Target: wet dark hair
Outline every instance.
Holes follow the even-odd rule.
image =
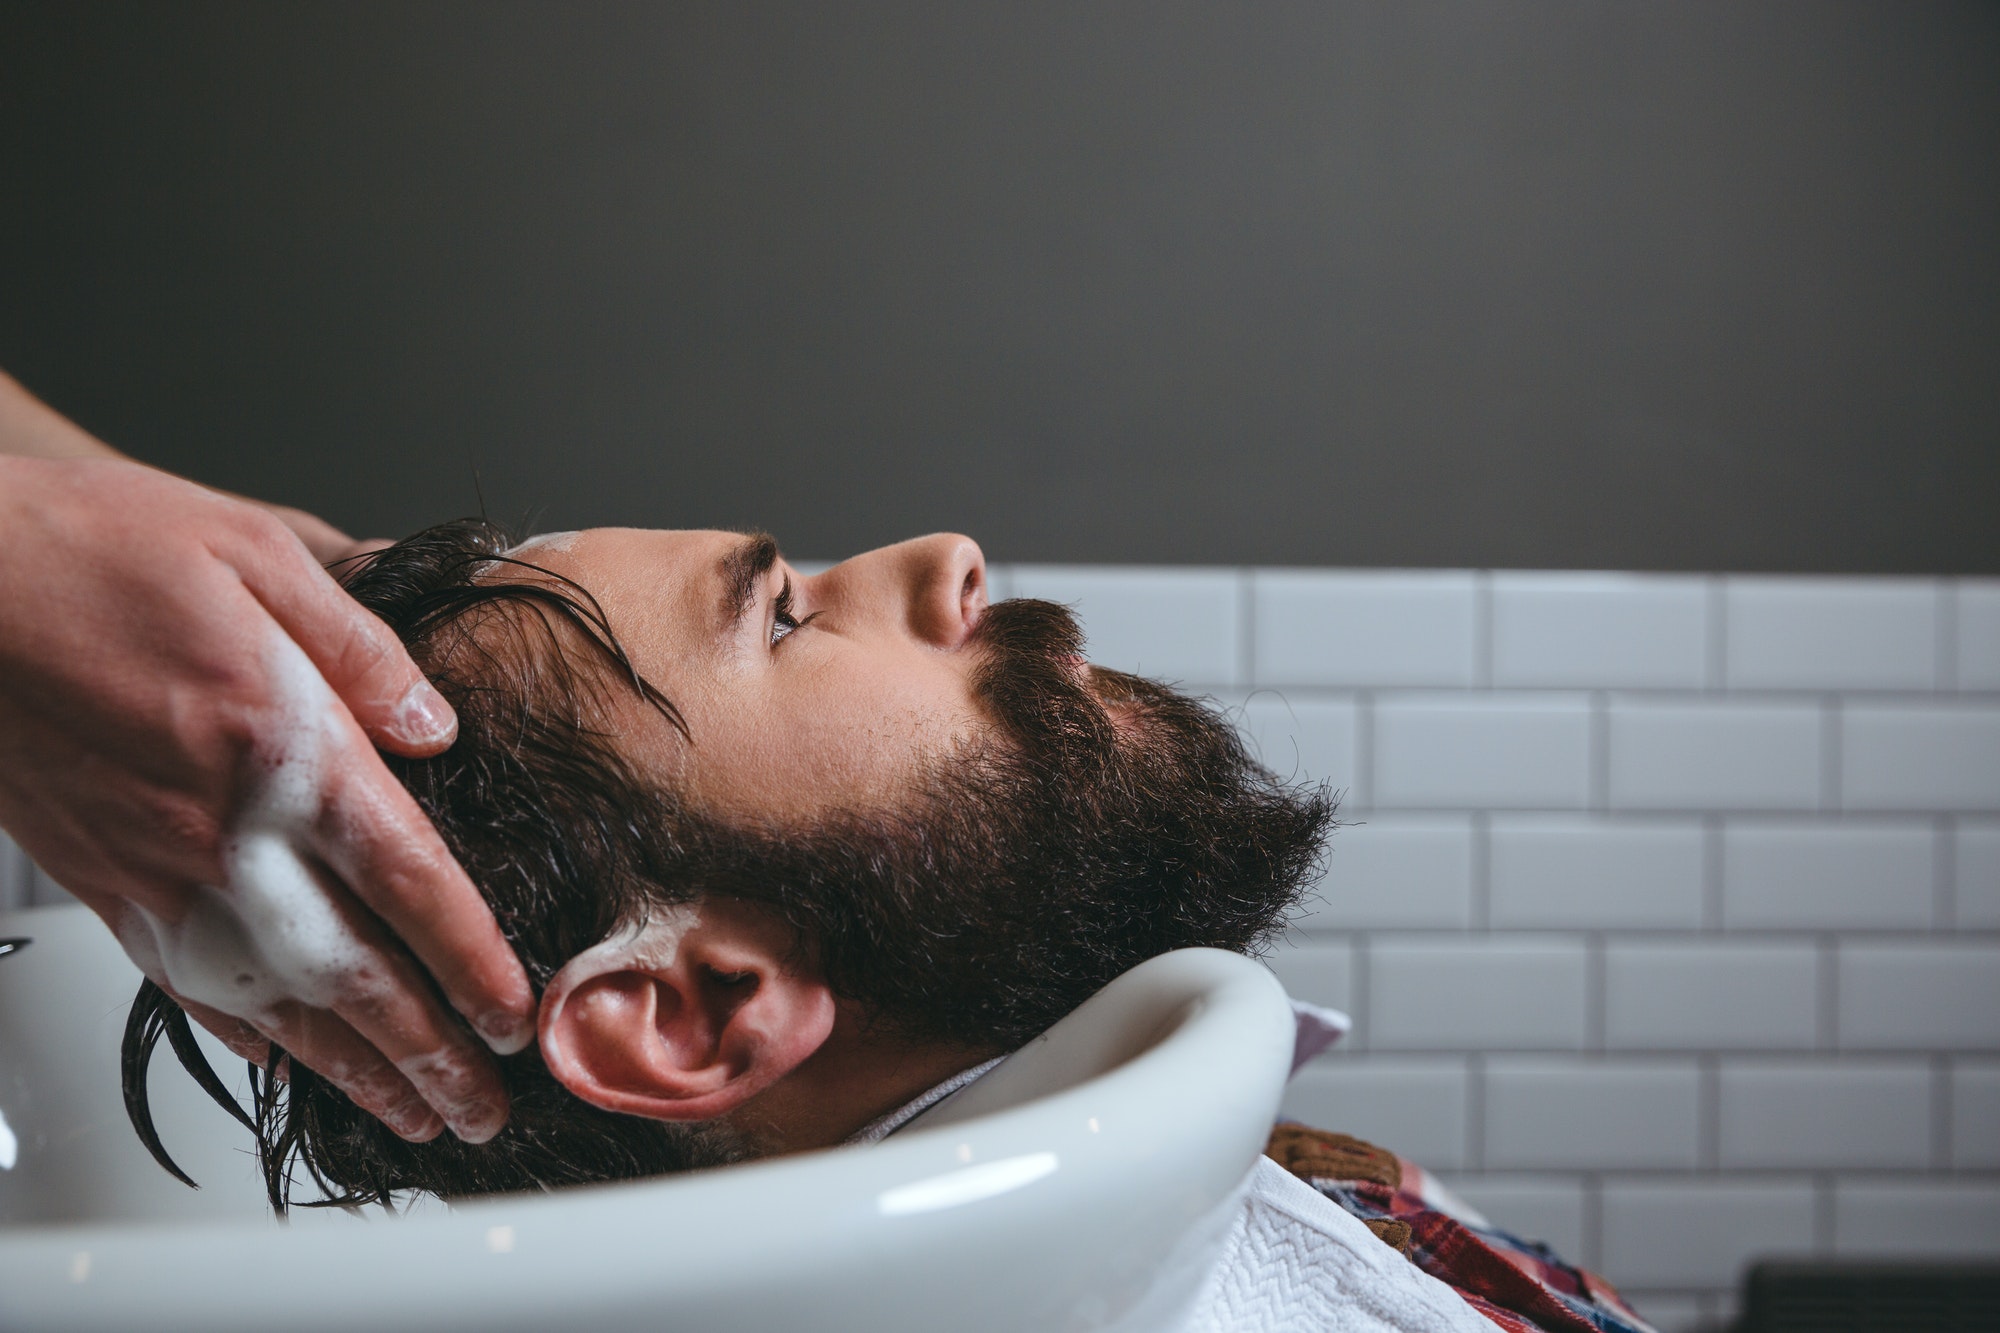
[[[789,926],[805,963],[899,1037],[1000,1054],[1029,1040],[1123,971],[1159,953],[1196,944],[1253,952],[1267,945],[1314,877],[1334,806],[1324,789],[1287,787],[1248,756],[1232,726],[1204,704],[1137,677],[1079,666],[1082,634],[1066,608],[1032,600],[997,603],[982,618],[976,693],[998,725],[987,737],[926,758],[911,776],[911,797],[888,810],[844,811],[803,826],[713,819],[628,761],[606,719],[614,691],[639,696],[682,742],[699,744],[671,702],[638,674],[587,590],[507,555],[506,533],[472,519],[431,528],[374,556],[347,578],[350,593],[389,623],[460,716],[458,741],[435,759],[388,760],[486,898],[538,989],[573,956],[657,908],[720,896],[760,905]],[[533,1048],[501,1061],[514,1106],[507,1127],[490,1143],[404,1142],[313,1072],[293,1063],[287,1083],[253,1067],[251,1108],[239,1108],[202,1058],[178,1005],[149,981],[135,1000],[124,1044],[124,1087],[135,1126],[161,1163],[175,1172],[145,1109],[145,1068],[162,1035],[197,1079],[256,1132],[269,1195],[281,1212],[301,1171],[335,1204],[382,1202],[412,1189],[450,1197],[660,1174],[737,1160],[746,1149],[721,1125],[680,1125],[599,1110],[554,1080]]]

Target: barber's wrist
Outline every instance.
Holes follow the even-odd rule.
[[[0,455],[44,459],[123,459],[127,457],[48,406],[5,372],[0,370]]]

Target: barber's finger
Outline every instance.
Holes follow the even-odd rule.
[[[378,1118],[394,1132],[409,1142],[425,1142],[438,1136],[446,1126],[414,1084],[387,1057],[337,1015],[288,1000],[258,1022],[260,1029],[298,1061],[341,1090],[358,1108]]]
[[[261,1065],[268,1061],[269,1041],[251,1025],[220,1011],[187,999],[169,989],[169,994],[188,1016],[208,1031],[233,1053],[250,1062]]]
[[[456,735],[457,720],[452,709],[411,660],[400,641],[384,622],[349,597],[292,535],[273,521],[257,540],[230,554],[232,566],[258,600],[312,661],[370,738],[385,749],[411,757],[424,757],[447,749]]]
[[[504,1127],[509,1109],[509,1098],[492,1055],[430,995],[425,981],[406,958],[393,954],[384,956],[389,983],[362,986],[333,998],[332,1006],[339,1019],[396,1067],[459,1139],[475,1143],[488,1141]]]
[[[486,903],[407,790],[390,776],[371,752],[333,766],[322,795],[323,820],[315,834],[314,851],[419,960],[452,1003],[493,1050],[507,1055],[524,1048],[535,1036],[536,1000],[527,976]]]

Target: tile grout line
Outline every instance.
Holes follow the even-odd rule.
[[[1716,1053],[1702,1053],[1698,1058],[1698,1169],[1707,1174],[1720,1174],[1721,1095],[1720,1090],[1720,1058]]]
[[[1932,1103],[1931,1144],[1932,1170],[1949,1171],[1954,1153],[1954,1130],[1952,1100],[1954,1073],[1949,1058],[1943,1055],[1934,1055],[1931,1060],[1931,1091]]]
[[[1373,691],[1361,690],[1354,695],[1356,714],[1355,756],[1354,770],[1355,802],[1363,813],[1370,811],[1374,800],[1376,735],[1375,696]]]
[[[1369,1052],[1371,1047],[1369,991],[1370,987],[1371,959],[1370,936],[1364,932],[1355,935],[1350,942],[1351,967],[1353,980],[1350,990],[1353,1045],[1361,1052]]]
[[[1704,666],[1704,694],[1719,694],[1724,692],[1726,683],[1727,645],[1726,586],[1724,576],[1711,574],[1707,580],[1704,621],[1707,639]]]
[[[1472,859],[1470,891],[1470,923],[1472,931],[1491,934],[1491,816],[1487,811],[1474,812],[1471,822]]]
[[[1957,693],[1959,686],[1957,666],[1960,608],[1960,584],[1956,579],[1940,579],[1937,588],[1937,612],[1935,646],[1934,683],[1939,693]]]
[[[1475,689],[1490,691],[1493,687],[1494,646],[1493,641],[1493,599],[1491,570],[1474,570],[1475,588],[1474,606],[1473,683]]]
[[[1609,812],[1609,769],[1610,765],[1609,692],[1604,690],[1592,690],[1589,697],[1588,732],[1588,808],[1593,814],[1603,815]]]
[[[1483,1172],[1485,1168],[1484,1155],[1484,1137],[1486,1110],[1486,1056],[1475,1051],[1466,1058],[1466,1099],[1465,1152],[1468,1170]]]
[[[1938,932],[1955,934],[1958,922],[1958,907],[1956,890],[1957,870],[1957,818],[1946,813],[1937,817],[1934,824],[1933,847],[1933,928]]]
[[[1255,652],[1255,570],[1248,566],[1239,568],[1237,584],[1238,600],[1237,625],[1238,641],[1236,667],[1242,688],[1254,689],[1257,683]]]
[[[1720,935],[1724,933],[1726,872],[1723,816],[1715,814],[1703,815],[1701,932],[1705,934]]]
[[[1589,1171],[1582,1176],[1583,1205],[1582,1246],[1585,1254],[1584,1267],[1594,1270],[1602,1270],[1603,1182],[1601,1172]]]
[[[1606,1025],[1608,951],[1605,932],[1593,931],[1586,936],[1585,1044],[1587,1052],[1602,1055],[1607,1045]]]

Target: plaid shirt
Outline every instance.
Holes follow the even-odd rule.
[[[1368,1229],[1430,1275],[1454,1288],[1469,1305],[1508,1333],[1653,1333],[1603,1278],[1569,1265],[1547,1246],[1463,1221],[1437,1206],[1430,1177],[1421,1167],[1352,1137],[1283,1122],[1273,1131],[1266,1155],[1364,1223]]]

